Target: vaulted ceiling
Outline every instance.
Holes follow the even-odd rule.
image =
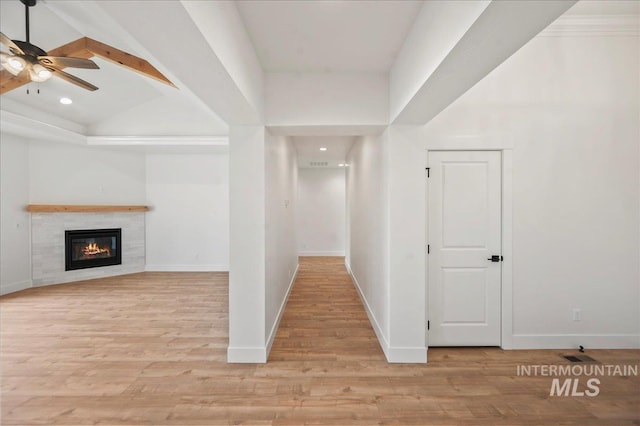
[[[265,123],[264,84],[274,72],[295,75],[356,75],[382,75],[391,80],[397,74],[398,60],[410,37],[415,44],[415,27],[430,21],[425,11],[435,13],[434,3],[410,0],[310,1],[223,1],[135,0],[123,1],[101,0],[41,0],[31,10],[31,41],[46,51],[84,36],[90,37],[146,59],[175,83],[176,89],[103,60],[95,59],[101,70],[68,70],[99,87],[97,92],[89,92],[58,79],[39,84],[33,83],[12,91],[0,97],[3,132],[19,128],[32,130],[31,136],[47,134],[56,128],[61,139],[69,139],[68,133],[109,143],[109,138],[137,136],[167,138],[175,142],[181,137],[185,145],[202,145],[203,139],[220,146],[219,136],[228,134],[229,125]],[[363,121],[348,128],[335,127],[275,126],[273,132],[297,136],[299,151],[314,150],[319,136],[346,136],[336,139],[336,152],[348,148],[354,134],[369,134],[380,130],[383,123]],[[25,40],[24,7],[19,0],[1,0],[0,5],[0,30],[12,39]],[[568,13],[587,14],[637,14],[638,2],[588,2],[579,3]],[[491,19],[507,19],[510,13],[504,2],[483,1],[479,11],[485,9],[483,22],[478,21],[465,36],[484,37],[492,31]],[[420,97],[440,97],[443,105],[457,92],[442,94],[430,87],[427,74],[404,113],[413,120],[426,109]],[[502,52],[486,51],[495,57],[467,79],[467,86],[483,76],[510,54],[507,48]],[[554,2],[556,9],[536,17],[543,27],[574,3],[570,1],[541,1],[539,8]],[[447,56],[455,70],[460,69],[466,50]],[[528,17],[524,13],[512,26],[498,29],[510,41],[509,32],[519,32],[519,20]],[[536,34],[537,27],[532,26],[520,35],[520,45]],[[66,106],[57,101],[62,97],[70,97],[74,104]],[[463,38],[460,44],[466,49],[475,44]],[[466,85],[454,89],[464,92]]]
[[[205,107],[186,91],[169,87],[154,80],[99,58],[94,58],[100,70],[71,69],[67,71],[98,86],[99,90],[90,92],[55,77],[44,83],[31,83],[2,95],[2,110],[29,117],[40,122],[49,123],[86,135],[211,135],[226,134],[228,127],[217,115]],[[145,52],[115,26],[103,31],[90,23],[102,17],[95,16],[80,2],[40,2],[30,9],[30,38],[32,43],[47,51],[87,35],[123,50],[154,62],[151,58],[145,57]],[[3,33],[13,39],[25,40],[24,5],[18,0],[0,1],[0,27]],[[63,96],[73,100],[72,105],[62,105],[59,101]],[[65,13],[67,8],[76,8],[77,17]],[[159,69],[162,64],[154,63]]]

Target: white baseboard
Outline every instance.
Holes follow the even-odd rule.
[[[386,351],[387,361],[390,363],[427,363],[427,347],[399,347],[389,346]]]
[[[32,287],[32,280],[25,280],[20,282],[12,283],[7,285],[3,285],[0,289],[0,296],[12,293],[26,289]]]
[[[265,347],[233,347],[229,346],[227,350],[227,363],[266,363],[272,346],[282,317],[298,271],[300,265],[296,265],[296,268],[291,278],[286,294],[281,303],[276,319],[273,324]]]
[[[352,280],[362,302],[368,317],[381,346],[388,363],[427,363],[427,347],[398,347],[390,346],[363,292],[357,279],[353,273],[349,265],[345,260],[345,266]]]
[[[345,251],[343,250],[341,251],[301,251],[297,254],[300,256],[307,257],[344,257],[345,255]]]
[[[229,272],[229,265],[145,265],[145,272]]]
[[[389,355],[388,351],[389,345],[383,332],[375,317],[361,288],[356,277],[355,276],[352,271],[349,264],[346,261],[345,264],[346,268],[352,280],[362,302],[368,317],[376,335],[379,341],[381,347],[388,361],[389,361]]]
[[[531,335],[517,334],[513,336],[513,349],[577,349],[581,345],[588,349],[640,349],[640,335],[636,334],[607,334],[603,335],[587,334],[561,335]]]
[[[282,302],[275,320],[270,332],[267,342],[266,351],[267,357],[270,352],[282,317],[284,313],[287,302],[295,281],[299,267],[298,263],[294,272],[292,276],[285,296]]]
[[[227,352],[227,363],[266,363],[267,359],[267,352],[265,347],[228,347]]]

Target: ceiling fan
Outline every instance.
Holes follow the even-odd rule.
[[[88,82],[62,70],[67,67],[72,68],[99,69],[98,65],[90,59],[64,56],[49,56],[47,52],[35,45],[30,43],[29,18],[29,8],[35,6],[37,0],[20,0],[25,6],[26,41],[12,40],[0,31],[0,42],[9,48],[10,53],[0,51],[0,65],[14,76],[27,77],[30,81],[43,82],[54,76],[61,78],[71,83],[91,91],[95,91],[99,88]]]

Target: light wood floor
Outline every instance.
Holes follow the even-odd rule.
[[[300,270],[267,365],[226,364],[227,328],[227,275],[223,273],[146,273],[29,290],[0,298],[2,425],[150,424],[211,425],[217,424],[288,425],[317,424],[391,424],[540,425],[545,424],[610,425],[640,424],[640,381],[638,377],[602,377],[597,397],[549,397],[551,377],[516,377],[516,366],[522,364],[568,364],[559,356],[573,351],[502,351],[498,349],[439,348],[429,350],[428,365],[388,365],[340,258],[301,258]],[[587,353],[604,364],[638,364],[640,351],[593,351]]]

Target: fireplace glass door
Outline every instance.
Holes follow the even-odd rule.
[[[97,229],[95,230],[71,230],[65,231],[65,250],[66,254],[65,265],[65,270],[72,270],[106,266],[121,264],[121,229]]]

